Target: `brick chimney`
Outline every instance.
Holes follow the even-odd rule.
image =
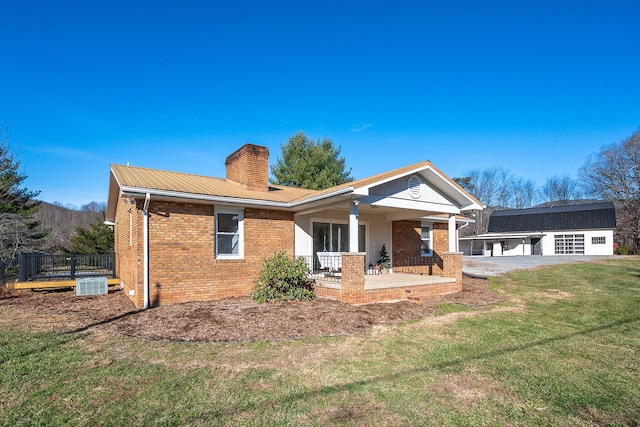
[[[259,146],[251,144],[246,144],[240,148],[226,158],[225,162],[226,170],[226,178],[241,184],[248,189],[262,191],[269,191],[268,176],[269,171],[268,166],[269,151],[267,147]]]

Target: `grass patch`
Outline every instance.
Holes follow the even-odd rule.
[[[295,341],[199,345],[144,341],[101,332],[70,334],[63,331],[35,334],[7,327],[0,331],[0,425],[236,425],[605,425],[634,426],[640,418],[640,271],[637,257],[590,264],[581,263],[517,272],[491,280],[490,286],[507,298],[506,303],[481,309],[467,309],[455,304],[440,305],[437,316],[392,327],[377,327],[367,333],[353,336]],[[0,312],[0,316],[10,316],[17,306]]]
[[[445,303],[437,305],[436,310],[439,315],[442,315],[452,313],[461,312],[465,312],[469,310],[469,306],[453,303]]]

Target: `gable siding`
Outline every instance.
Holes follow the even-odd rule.
[[[421,191],[420,197],[416,199],[411,196],[408,187],[408,181],[410,177],[404,177],[371,188],[369,191],[371,195],[409,200],[415,200],[435,203],[447,205],[451,205],[453,203],[432,187],[421,177],[422,182],[420,187]]]

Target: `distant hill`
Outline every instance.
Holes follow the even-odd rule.
[[[81,227],[85,228],[91,223],[104,221],[106,209],[106,203],[96,202],[92,202],[83,206],[79,209],[72,209],[65,207],[60,204],[52,204],[45,202],[41,202],[40,207],[35,216],[40,223],[41,230],[51,230],[46,238],[45,251],[53,253],[66,251],[70,251],[71,245],[69,239],[74,233],[77,227]]]

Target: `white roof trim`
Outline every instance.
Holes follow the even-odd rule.
[[[538,237],[543,237],[546,233],[538,232],[529,232],[527,233],[503,233],[483,234],[474,236],[460,237],[459,240],[486,240],[509,239],[519,238]]]
[[[421,217],[421,220],[427,221],[440,222],[448,222],[448,218],[445,218],[437,216],[423,216],[425,217]],[[475,223],[476,221],[475,219],[461,218],[457,218],[456,216],[456,222],[459,223]]]
[[[184,199],[202,202],[214,202],[229,204],[237,204],[253,206],[260,206],[282,208],[290,209],[301,205],[352,192],[353,187],[347,187],[331,192],[291,202],[282,202],[266,200],[219,196],[180,192],[125,186],[120,188],[121,194],[127,194],[136,197],[145,197],[146,193],[154,196],[173,199]]]

